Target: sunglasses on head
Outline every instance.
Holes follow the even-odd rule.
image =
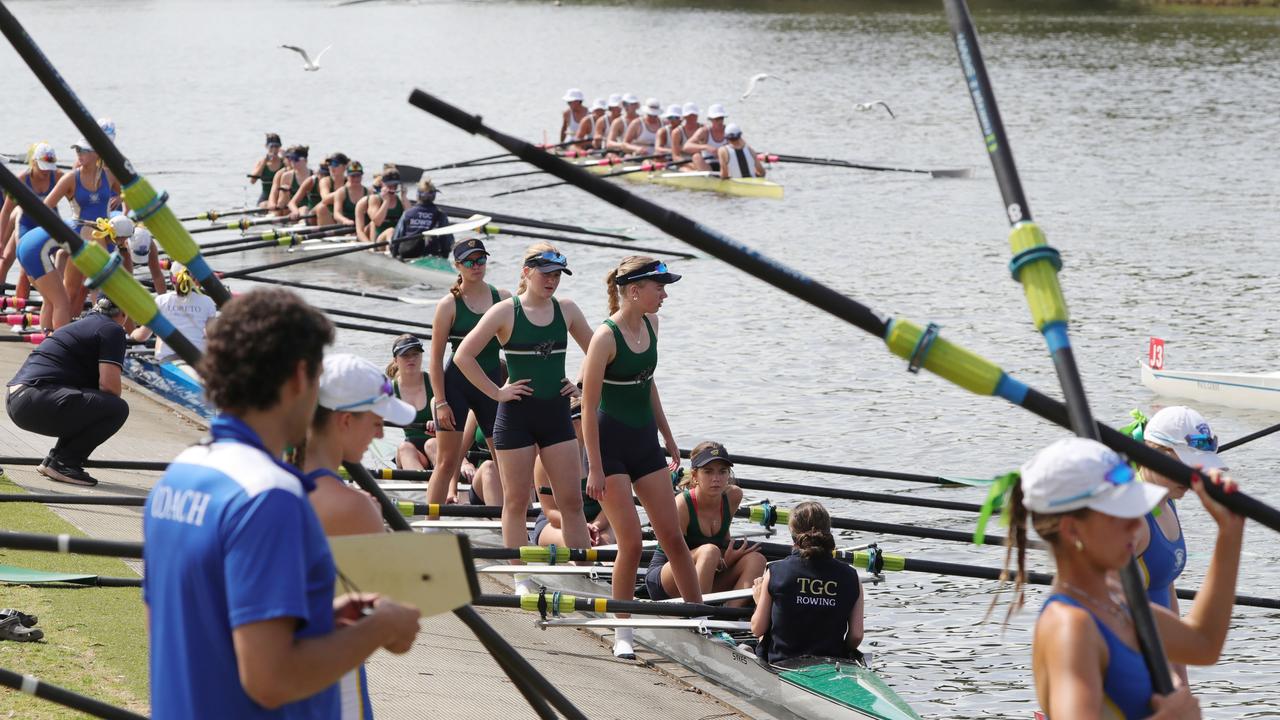
[[[621,280],[624,284],[628,284],[646,278],[659,275],[668,274],[669,270],[664,261],[659,263],[650,270],[639,274],[626,276],[617,280]]]
[[[1218,439],[1216,435],[1211,435],[1204,433],[1199,434],[1188,434],[1185,438],[1189,447],[1199,450],[1209,452],[1217,452],[1219,445]]]
[[[384,378],[379,394],[372,397],[355,402],[341,405],[333,408],[336,411],[350,411],[351,408],[355,408],[364,405],[371,405],[384,397],[394,397],[394,387],[390,379]]]
[[[1136,478],[1136,474],[1130,465],[1122,461],[1107,471],[1104,476],[1104,482],[1100,483],[1090,490],[1070,497],[1050,500],[1048,506],[1059,506],[1076,502],[1080,500],[1094,497],[1103,493],[1114,487],[1122,486],[1133,482]]]
[[[545,263],[551,263],[563,265],[567,265],[567,258],[563,255],[557,252],[545,251],[532,260],[535,261],[541,261]]]

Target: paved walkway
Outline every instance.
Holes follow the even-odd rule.
[[[658,717],[667,720],[761,717],[743,701],[692,676],[680,666],[644,653],[639,664],[614,660],[605,637],[581,630],[537,630],[530,615],[513,610],[480,609],[480,614],[590,718]],[[414,649],[401,657],[379,651],[368,666],[374,708],[378,718],[514,718],[535,716],[518,692],[466,627],[450,614],[424,620]],[[124,396],[132,409],[125,427],[94,454],[95,460],[168,460],[201,437],[204,428],[199,418],[168,404],[126,381]],[[93,490],[54,483],[35,473],[34,465],[2,464],[9,478],[32,492],[47,492],[145,495],[159,475],[153,472],[91,469],[101,483]],[[93,538],[141,540],[140,508],[49,506]],[[20,430],[0,412],[0,456],[42,458],[51,444],[49,439]],[[0,342],[0,381],[12,376],[30,349],[27,345]],[[510,591],[487,577],[481,581],[484,593]]]

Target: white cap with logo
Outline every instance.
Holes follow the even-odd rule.
[[[346,353],[326,355],[320,379],[319,405],[330,410],[350,412],[372,412],[395,425],[407,425],[412,422],[416,414],[414,407],[396,397],[392,383],[375,364],[361,357]]]
[[[1226,469],[1226,465],[1217,453],[1218,442],[1207,421],[1200,413],[1186,406],[1170,406],[1158,411],[1148,422],[1143,431],[1143,438],[1152,443],[1172,449],[1183,463],[1193,467],[1202,466],[1205,470],[1216,469]]]
[[[740,138],[742,134],[741,128],[737,124],[731,123],[725,127],[725,138]]]
[[[32,159],[39,169],[45,171],[52,171],[56,169],[56,164],[57,158],[54,150],[48,143],[42,142],[36,144],[32,150]]]
[[[718,103],[710,105],[707,115],[708,119],[712,119],[723,118],[727,116],[727,114],[723,105]]]
[[[697,104],[693,102],[686,102],[683,106],[681,116],[687,116],[692,115],[696,116],[700,114],[700,110]]]
[[[134,234],[135,230],[135,226],[132,220],[123,213],[112,215],[109,220],[116,239],[124,239],[131,238]]]
[[[1134,471],[1118,454],[1095,440],[1075,437],[1061,439],[1042,449],[1021,468],[1021,480],[1024,507],[1036,513],[1057,514],[1087,508],[1118,518],[1135,518],[1144,516],[1160,503],[1167,493],[1163,487],[1138,481]]]
[[[562,99],[567,102],[578,101],[585,101],[585,95],[580,89],[574,88],[570,88]]]

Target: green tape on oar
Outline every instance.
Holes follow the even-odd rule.
[[[1004,373],[999,367],[982,357],[935,335],[929,347],[923,349],[922,367],[974,393],[989,396],[994,394]],[[917,353],[917,349],[924,334],[924,329],[910,321],[893,319],[884,340],[890,351],[904,359],[911,360]]]
[[[562,595],[558,593],[543,594],[525,594],[520,596],[520,606],[523,611],[539,612],[544,609],[556,613],[569,613],[574,611],[576,597],[571,595]],[[545,598],[545,604],[540,608],[540,598]]]
[[[128,207],[133,208],[138,220],[144,222],[156,240],[168,255],[188,267],[201,283],[206,293],[220,306],[230,299],[230,294],[212,272],[202,257],[198,246],[173,212],[145,178],[139,176],[132,182],[122,188]]]
[[[139,324],[151,325],[158,311],[153,297],[130,275],[117,265],[99,286],[129,317]],[[72,258],[74,265],[88,278],[93,279],[108,268],[112,261],[106,250],[97,243],[86,242]]]
[[[1022,283],[1036,329],[1042,331],[1046,325],[1068,322],[1069,315],[1057,274],[1061,266],[1061,260],[1057,251],[1048,245],[1043,232],[1035,222],[1021,221],[1012,226],[1009,236],[1009,243],[1014,256],[1010,263],[1010,271],[1014,278]]]

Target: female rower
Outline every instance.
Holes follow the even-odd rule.
[[[47,334],[71,322],[71,303],[63,283],[63,275],[69,257],[66,252],[61,251],[57,243],[43,227],[38,226],[23,235],[18,242],[17,257],[24,271],[41,295],[43,302],[40,313],[40,325]],[[74,220],[63,220],[70,228],[75,229]]]
[[[587,151],[599,146],[599,127],[604,120],[607,107],[605,99],[596,99],[592,104],[589,117],[584,118],[574,136],[580,143],[576,145],[578,150]]]
[[[382,189],[381,174],[374,174],[370,191],[354,204],[354,219],[357,238],[358,242],[372,243],[375,235],[373,226],[369,219],[369,206],[372,200],[380,195]]]
[[[323,184],[325,180],[331,178],[330,169],[334,155],[326,157],[315,172],[307,175],[305,179],[298,181],[295,176],[297,187],[288,201],[289,215],[292,220],[306,219],[308,225],[332,224],[332,214],[325,202]]]
[[[608,151],[616,155],[626,155],[628,152],[624,141],[631,124],[639,119],[638,109],[640,104],[638,99],[635,95],[628,93],[621,98],[623,114],[612,121],[607,135],[605,139],[605,146]]]
[[[581,90],[575,88],[567,91],[563,99],[568,107],[562,113],[562,125],[559,135],[559,143],[564,143],[568,140],[576,137],[582,123],[586,118],[589,112],[584,105],[585,101],[585,96]]]
[[[362,185],[363,169],[360,162],[352,160],[346,168],[345,183],[335,192],[333,200],[333,220],[338,223],[349,225],[356,225],[356,206],[363,199],[368,196],[369,190]]]
[[[201,292],[198,284],[186,267],[175,261],[172,266],[172,291],[160,293],[155,300],[157,308],[201,353],[205,352],[207,327],[217,315],[217,308],[213,300]],[[174,359],[178,353],[157,337],[155,349],[156,362],[164,362]],[[152,336],[151,327],[141,325],[132,330],[130,337],[133,341],[143,342]]]
[[[1028,521],[1048,544],[1058,570],[1051,593],[1044,604],[1034,630],[1032,664],[1039,703],[1051,718],[1100,717],[1109,707],[1128,718],[1199,717],[1196,701],[1184,684],[1170,696],[1156,696],[1147,666],[1137,647],[1137,635],[1114,576],[1131,560],[1141,519],[1163,500],[1167,492],[1164,487],[1135,481],[1135,472],[1120,456],[1093,440],[1066,437],[1041,450],[1022,469],[1020,482],[1013,482],[1007,504],[1011,514],[1006,567],[1015,552],[1019,578],[1024,576]],[[1230,622],[1245,520],[1209,497],[1204,484],[1209,481],[1228,494],[1236,492],[1236,484],[1214,469],[1206,477],[1194,476],[1192,486],[1218,527],[1217,541],[1202,587],[1185,621],[1160,604],[1149,603],[1169,662],[1202,665],[1216,663],[1224,644]],[[1022,603],[1022,583],[1017,581],[1011,615]]]
[[[302,467],[306,480],[315,484],[307,496],[326,536],[359,535],[384,532],[383,521],[375,501],[365,493],[347,486],[338,474],[339,467],[346,462],[359,463],[372,440],[383,436],[383,423],[406,424],[413,415],[413,407],[388,395],[385,378],[373,363],[351,354],[334,354],[325,357],[319,383],[318,405],[308,431]],[[344,675],[338,682],[343,707],[358,704],[360,710],[351,716],[373,718],[364,665]]]
[[[307,164],[310,147],[302,145],[294,145],[284,150],[284,156],[287,166],[275,174],[272,181],[272,187],[267,207],[271,211],[280,216],[289,214],[289,203],[300,186],[301,182],[310,176],[311,172]]]
[[[805,501],[791,509],[789,524],[793,547],[792,554],[770,566],[755,584],[754,593],[756,608],[751,619],[751,633],[760,638],[756,651],[758,657],[772,663],[805,656],[812,656],[855,659],[860,657],[858,647],[863,637],[865,600],[857,573],[851,566],[832,557],[835,546],[829,513],[819,502]]]
[[[427,425],[430,420],[433,394],[427,375],[422,368],[424,349],[420,340],[412,334],[403,334],[394,339],[392,351],[393,357],[384,374],[392,380],[394,395],[408,403],[416,412],[411,426],[404,429],[405,440],[397,447],[396,462],[398,467],[409,470],[424,470],[433,466],[433,459],[436,454],[436,440],[428,436]]]
[[[654,153],[660,155],[667,155],[674,161],[681,147],[676,142],[674,135],[681,122],[681,105],[669,105],[663,116],[665,124],[657,130],[654,143]]]
[[[639,519],[632,498],[632,490],[645,509],[660,545],[666,550],[678,592],[687,602],[701,602],[701,585],[678,518],[671,486],[671,466],[678,466],[680,453],[663,411],[653,373],[657,364],[657,313],[666,297],[666,286],[681,279],[661,262],[646,256],[627,256],[606,276],[608,303],[611,314],[593,334],[583,367],[584,442],[588,456],[587,496],[602,503],[619,545],[613,573],[613,598],[625,600],[634,599],[635,579],[641,557],[642,537]],[[631,629],[620,628],[615,637],[614,656],[633,657]],[[673,464],[669,467],[657,440],[660,433]]]
[[[719,148],[728,142],[725,136],[727,114],[723,105],[717,103],[710,106],[707,114],[708,123],[698,130],[685,143],[683,152],[692,158],[696,171],[720,171],[718,155]]]
[[[38,225],[23,212],[18,212],[18,206],[14,198],[6,193],[0,212],[0,248],[0,283],[7,281],[8,273],[17,257],[17,247],[19,239]],[[34,194],[43,200],[51,193],[62,176],[62,172],[57,168],[57,155],[49,144],[41,142],[32,146],[28,154],[28,168],[17,176]],[[13,221],[17,211],[17,222]]]
[[[434,397],[433,407],[437,433],[438,459],[427,488],[427,503],[445,502],[451,483],[455,482],[472,436],[462,431],[469,413],[474,413],[492,456],[497,457],[492,441],[498,403],[464,375],[463,370],[456,363],[456,356],[463,341],[492,307],[511,297],[510,292],[496,288],[485,281],[489,253],[480,239],[474,238],[455,245],[452,252],[454,265],[459,274],[451,289],[437,304],[432,324],[433,332],[428,370]],[[476,363],[489,382],[496,388],[502,381],[498,338],[492,337],[475,356]],[[455,359],[445,362],[445,346],[451,344]]]
[[[548,546],[552,545],[567,546],[562,527],[562,518],[554,497],[549,479],[539,459],[535,466],[535,477],[541,509],[529,534],[530,541],[535,545]],[[614,543],[613,537],[610,531],[608,519],[599,503],[592,499],[583,497],[583,510],[591,540],[591,546]],[[580,453],[583,453],[581,422],[581,396],[570,400],[570,413]],[[585,474],[581,481],[585,493],[586,478]],[[582,466],[586,470],[585,457]]]
[[[94,234],[97,219],[109,217],[111,199],[120,194],[120,187],[103,166],[99,157],[86,140],[81,140],[71,147],[77,151],[78,167],[62,176],[45,199],[45,205],[55,209],[60,200],[65,199],[74,204],[81,237],[87,242],[95,242]],[[65,293],[72,304],[83,302],[86,290],[83,284],[84,276],[73,263],[67,263],[63,280]]]
[[[549,244],[541,241],[526,249],[517,295],[493,304],[462,341],[452,359],[469,382],[498,404],[493,437],[503,488],[503,542],[508,547],[518,547],[527,542],[526,511],[530,503],[535,458],[540,458],[546,469],[562,519],[565,542],[574,547],[587,547],[591,541],[584,516],[580,481],[582,464],[569,413],[569,397],[578,394],[577,385],[565,376],[565,357],[569,335],[585,350],[591,339],[590,329],[580,308],[572,301],[553,298],[563,274],[570,274],[565,257]],[[510,378],[499,388],[477,359],[495,336],[505,349]],[[527,577],[515,577],[518,592],[526,589]]]
[[[655,154],[655,143],[657,132],[663,126],[660,117],[662,111],[659,101],[655,98],[649,98],[646,102],[643,110],[643,114],[630,124],[623,139],[623,147],[629,155],[650,156]]]
[[[702,128],[698,120],[700,111],[696,103],[686,102],[682,108],[682,122],[671,131],[672,159],[675,162],[691,158],[698,153],[691,149],[686,150],[686,145],[690,142],[692,137]],[[695,170],[693,163],[681,166],[680,170]]]
[[[389,242],[400,217],[404,214],[407,202],[401,191],[401,179],[398,170],[391,169],[382,172],[382,188],[378,195],[371,197],[368,207],[370,225],[374,226],[371,236],[376,242]]]
[[[261,190],[257,207],[264,208],[269,206],[275,174],[284,167],[285,162],[281,154],[282,143],[278,134],[274,133],[266,133],[266,155],[258,160],[253,169],[248,175],[250,181],[260,183]]]
[[[317,224],[322,225],[333,224],[336,210],[336,193],[346,185],[346,176],[350,160],[344,153],[336,152],[329,157],[327,167],[327,174],[321,176],[318,180],[318,190],[321,201],[315,207]]]
[[[723,445],[716,442],[702,442],[690,452],[691,472],[681,483],[681,490],[675,500],[678,522],[684,528],[683,541],[691,552],[702,592],[707,593],[751,588],[765,570],[765,559],[755,545],[750,545],[744,540],[734,544],[730,537],[730,524],[742,501],[743,492],[733,481],[731,458]],[[668,599],[678,594],[675,575],[661,546],[651,559],[645,582],[650,598],[654,600]],[[744,599],[729,604],[746,605]]]

